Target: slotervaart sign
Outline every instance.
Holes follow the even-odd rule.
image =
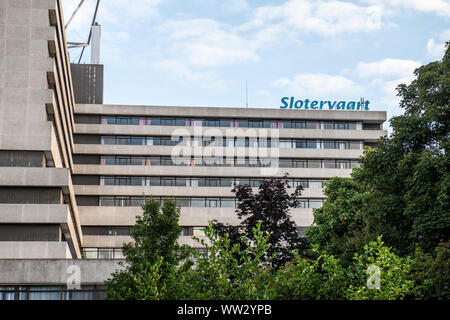
[[[283,97],[281,100],[282,105],[280,107],[282,110],[287,108],[292,109],[311,109],[324,110],[322,109],[331,110],[369,110],[368,106],[370,102],[368,100],[356,101],[323,101],[314,100],[310,101],[309,99],[301,100],[297,100],[293,97]]]

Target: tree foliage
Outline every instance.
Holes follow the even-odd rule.
[[[242,240],[242,235],[247,235],[250,240],[255,240],[253,230],[259,223],[262,232],[269,235],[268,242],[270,245],[266,255],[272,257],[271,262],[271,266],[275,269],[277,269],[293,258],[291,250],[304,250],[306,247],[305,240],[300,237],[297,231],[295,222],[292,220],[289,212],[290,208],[296,208],[300,206],[300,202],[299,197],[303,189],[300,185],[291,193],[288,192],[290,188],[286,175],[282,178],[273,178],[261,181],[258,191],[259,192],[255,194],[249,185],[235,185],[232,190],[235,193],[237,202],[236,211],[238,218],[242,220],[240,224],[236,226],[230,225],[225,225],[216,221],[214,223],[214,227],[222,236],[227,234],[232,244],[239,244],[242,249],[245,249],[247,244]]]
[[[438,244],[433,255],[425,253],[419,248],[416,249],[415,256],[412,265],[411,273],[409,276],[411,280],[415,281],[415,287],[413,296],[417,299],[435,299],[450,300],[450,242]]]
[[[426,253],[432,253],[440,241],[449,241],[450,227],[450,159],[449,155],[450,139],[449,123],[450,119],[450,43],[447,43],[447,49],[442,61],[432,62],[413,71],[416,77],[409,85],[401,84],[397,89],[401,99],[400,106],[405,109],[405,114],[391,119],[392,134],[382,139],[375,149],[367,148],[361,160],[361,167],[354,169],[349,179],[332,179],[324,192],[329,196],[322,208],[315,211],[315,226],[307,232],[309,239],[323,248],[347,261],[353,252],[361,252],[365,243],[375,240],[378,236],[383,235],[383,239],[399,256],[413,256],[416,244]]]
[[[107,289],[107,297],[111,299],[166,299],[172,297],[175,289],[170,280],[174,277],[174,273],[181,271],[178,267],[189,255],[190,249],[186,246],[180,246],[177,241],[182,230],[178,223],[180,209],[176,204],[175,200],[166,199],[162,207],[159,201],[150,198],[143,206],[143,215],[137,217],[135,226],[131,229],[131,236],[134,241],[124,245],[123,250],[125,261],[121,263],[126,269],[113,273],[112,278],[105,282]]]

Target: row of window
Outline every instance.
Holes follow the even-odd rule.
[[[130,235],[130,227],[118,226],[83,226],[82,229],[83,235],[91,236],[106,235],[120,235],[125,236]]]
[[[124,257],[122,248],[84,248],[83,250],[83,254],[84,258],[89,259],[123,259]]]
[[[269,148],[298,148],[321,149],[355,149],[359,150],[363,149],[363,141],[357,140],[347,140],[343,141],[339,140],[296,139],[284,139],[236,138],[218,138],[212,137],[190,138],[163,136],[101,136],[101,144],[124,145],[143,145],[166,146],[173,146],[177,145],[182,146],[201,147],[199,146],[222,147]]]
[[[362,122],[358,121],[330,121],[308,120],[272,119],[248,119],[242,118],[238,119],[224,118],[219,119],[215,118],[195,118],[173,117],[160,117],[154,116],[150,117],[136,116],[102,116],[101,121],[102,124],[124,125],[144,125],[167,126],[194,126],[215,127],[238,128],[283,128],[306,129],[348,130],[362,130]]]
[[[137,176],[100,176],[100,185],[112,185],[135,186],[168,186],[191,187],[233,187],[234,184],[249,185],[252,187],[259,187],[264,178],[242,178],[220,177],[165,177],[157,176],[153,177]],[[304,188],[323,189],[324,179],[311,179],[287,178],[288,182],[290,186],[296,188],[299,184]]]
[[[0,300],[104,300],[106,296],[106,291],[104,286],[85,286],[87,285],[80,286],[80,289],[70,289],[65,285],[60,285],[58,286],[0,286]]]
[[[191,226],[187,227],[182,227],[182,230],[181,235],[184,236],[193,236],[198,237],[205,236],[205,232],[204,231],[205,227]]]
[[[326,168],[349,169],[361,166],[357,160],[337,159],[310,159],[288,158],[271,159],[269,158],[236,158],[214,157],[210,158],[206,157],[182,157],[160,156],[101,156],[100,160],[102,165],[124,165],[147,166],[210,166],[233,167],[269,167],[292,168]]]
[[[176,200],[178,206],[183,207],[236,207],[236,198],[204,197],[177,197]],[[100,206],[141,206],[145,203],[145,198],[141,196],[99,196],[99,202]],[[299,208],[317,208],[321,207],[323,203],[323,199],[309,199],[303,198],[299,199],[300,203]],[[154,197],[152,198],[163,203],[165,197]],[[126,232],[126,230],[119,229],[122,227],[115,227],[114,232]]]

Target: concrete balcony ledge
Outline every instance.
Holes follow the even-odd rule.
[[[386,111],[349,111],[343,110],[331,112],[327,110],[307,110],[267,108],[247,108],[217,107],[173,106],[127,105],[93,104],[75,104],[75,113],[110,115],[121,115],[126,116],[130,115],[143,116],[166,116],[201,117],[211,118],[211,114],[218,118],[222,117],[231,118],[287,119],[293,118],[300,119],[331,120],[362,120],[382,122],[386,119]]]
[[[91,144],[74,144],[74,153],[78,154],[115,155],[140,155],[153,156],[157,155],[190,157],[191,156],[204,156],[206,157],[215,155],[214,147],[197,147],[175,146],[132,145]],[[222,156],[227,157],[232,157],[236,156],[243,157],[280,158],[312,158],[343,159],[356,159],[362,156],[364,150],[356,149],[328,149],[288,148],[255,148],[233,147],[219,147],[218,149]]]
[[[31,187],[68,187],[70,184],[70,173],[68,169],[64,168],[51,168],[47,167],[43,168],[15,167],[0,167],[0,185],[6,186]]]
[[[250,133],[259,134],[266,133],[267,137],[273,136],[279,138],[293,138],[322,139],[365,140],[375,140],[387,134],[385,130],[337,130],[315,129],[287,129],[257,128],[202,127],[184,126],[167,126],[145,125],[119,125],[97,124],[75,124],[74,133],[81,134],[120,135],[146,135],[150,136],[155,135],[172,136],[172,134],[176,134],[197,136],[202,135],[207,136],[220,134],[224,137],[228,136],[233,137],[247,137]]]
[[[68,224],[71,220],[69,206],[65,204],[0,204],[0,223],[35,223]]]
[[[79,206],[80,221],[83,226],[99,226],[103,225],[114,226],[133,226],[136,221],[136,217],[142,214],[142,207],[109,207],[87,206]],[[203,208],[183,207],[181,209],[179,223],[180,226],[207,226],[210,220],[215,219],[222,223],[237,224],[241,222],[238,218],[235,212],[235,208]],[[313,222],[313,209],[307,208],[297,208],[290,211],[292,218],[298,226],[310,226]],[[85,241],[87,236],[83,236]],[[86,242],[83,242],[84,246],[86,246]]]
[[[234,197],[234,193],[232,191],[231,193],[232,187],[175,187],[153,186],[107,186],[75,185],[74,190],[76,195],[92,195],[115,196],[141,196],[142,194],[155,196],[196,197]],[[304,189],[302,193],[302,198],[325,198],[321,189]],[[258,188],[253,188],[254,192],[257,192]]]
[[[67,259],[72,257],[67,242],[37,241],[0,241],[0,259]],[[4,275],[4,270],[0,267],[0,276]]]
[[[143,166],[121,165],[84,165],[78,164],[73,167],[74,174],[109,175],[117,175],[168,176],[206,176],[241,177],[269,177],[276,176],[280,177],[287,173],[290,177],[301,178],[328,178],[336,176],[343,177],[348,177],[352,170],[348,169],[309,168],[266,168],[244,167],[230,167],[176,166]]]
[[[101,284],[110,277],[113,272],[124,268],[118,264],[119,260],[89,260],[85,259],[81,260],[65,259],[13,259],[3,260],[0,260],[0,284],[7,285],[11,284],[30,285],[63,285],[67,284],[69,280],[73,278],[74,273],[79,267],[80,285],[86,285]]]
[[[104,235],[84,235],[83,240],[83,246],[86,248],[94,247],[95,248],[122,248],[124,244],[129,243],[133,241],[131,237],[129,236]]]

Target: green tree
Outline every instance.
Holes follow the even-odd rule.
[[[355,254],[352,263],[346,266],[342,265],[339,259],[323,251],[319,251],[316,245],[314,249],[317,253],[317,259],[310,259],[298,257],[291,263],[281,269],[274,275],[273,284],[271,288],[271,297],[275,299],[314,300],[338,300],[342,299],[357,300],[385,300],[404,299],[412,290],[413,282],[407,278],[410,267],[410,260],[401,258],[392,253],[389,248],[384,246],[383,242],[379,239],[364,246],[362,254]],[[369,287],[368,283],[373,275],[370,270],[375,270],[379,277],[379,283],[375,283],[375,287]]]
[[[376,241],[371,242],[364,246],[364,250],[362,254],[356,253],[354,257],[354,263],[349,266],[347,273],[351,278],[351,283],[346,292],[346,298],[352,300],[400,300],[404,299],[411,294],[414,284],[408,277],[411,267],[411,259],[399,257],[391,252],[391,248],[386,247],[379,236]]]
[[[435,299],[450,300],[450,242],[439,244],[436,248],[434,254],[430,254],[424,253],[420,248],[416,248],[415,257],[412,263],[412,267],[410,275],[411,280],[415,281],[414,296],[418,299]]]
[[[211,225],[205,229],[206,240],[197,240],[207,249],[208,254],[194,252],[195,264],[187,269],[176,279],[178,289],[177,299],[205,300],[242,299],[248,300],[261,299],[268,299],[267,288],[271,282],[270,263],[271,257],[267,258],[267,253],[270,247],[268,240],[269,236],[261,231],[259,223],[253,230],[252,240],[242,235],[242,241],[246,244],[245,249],[241,249],[238,243],[233,244],[227,234],[220,236],[217,230]]]
[[[314,220],[315,226],[308,229],[306,234],[310,242],[319,245],[321,249],[340,258],[343,263],[347,264],[351,263],[355,252],[361,252],[365,244],[372,240],[376,239],[376,235],[370,228],[368,217],[365,213],[365,204],[367,200],[367,196],[364,192],[362,187],[354,179],[350,178],[333,177],[326,185],[324,192],[327,198],[322,207],[314,210]]]
[[[173,297],[175,288],[170,280],[175,276],[177,272],[182,272],[183,268],[187,268],[189,264],[183,264],[189,254],[189,247],[178,245],[177,240],[182,230],[178,223],[180,209],[176,204],[175,200],[166,199],[162,207],[159,201],[152,199],[145,202],[142,216],[137,217],[135,226],[131,229],[131,236],[135,242],[125,244],[123,248],[125,260],[122,264],[126,269],[113,273],[112,278],[106,281],[108,299],[169,299]]]
[[[405,111],[404,115],[391,118],[392,135],[382,139],[374,149],[367,147],[361,160],[361,167],[353,170],[350,179],[332,179],[324,192],[329,196],[322,209],[315,210],[314,217],[315,226],[307,232],[308,239],[347,261],[352,252],[362,253],[364,244],[382,235],[385,242],[400,256],[413,256],[416,244],[426,253],[432,253],[440,241],[449,241],[450,227],[450,160],[449,156],[450,138],[449,124],[450,120],[450,42],[448,42],[446,51],[442,60],[430,63],[415,70],[415,79],[408,85],[402,84],[397,87],[398,94],[401,98],[400,105]]]
[[[307,247],[304,239],[300,237],[297,231],[296,226],[290,215],[290,208],[296,208],[300,206],[300,202],[299,197],[303,189],[300,185],[294,189],[292,193],[288,192],[290,188],[286,175],[281,178],[273,178],[261,181],[258,189],[258,193],[253,193],[251,186],[245,184],[239,185],[235,185],[232,191],[235,193],[237,202],[236,211],[238,218],[243,220],[240,224],[236,226],[225,225],[214,220],[214,227],[222,236],[227,234],[232,244],[239,244],[242,251],[246,249],[246,244],[242,239],[242,235],[246,235],[251,240],[255,240],[253,230],[259,223],[262,232],[269,235],[268,242],[270,245],[267,252],[272,268],[277,269],[293,258],[291,251],[296,249],[303,252]]]

